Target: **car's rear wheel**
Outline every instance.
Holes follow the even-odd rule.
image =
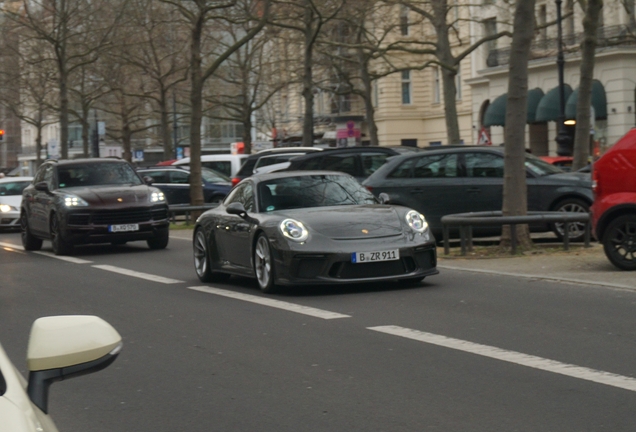
[[[589,204],[583,200],[576,198],[569,198],[558,203],[554,211],[580,213],[589,213]],[[570,241],[584,241],[585,229],[586,224],[583,222],[570,222],[568,226],[569,233],[568,237]],[[554,223],[552,226],[552,230],[560,240],[564,240],[565,223]]]
[[[214,272],[211,270],[210,255],[209,247],[203,229],[198,228],[194,236],[193,246],[194,264],[196,273],[199,279],[203,282],[220,282],[229,279],[230,274]]]
[[[147,240],[148,247],[151,249],[165,249],[169,242],[169,229],[164,229],[158,231],[155,237]]]
[[[52,213],[50,220],[50,232],[49,232],[52,245],[53,251],[56,255],[68,255],[72,253],[73,249],[73,244],[67,241],[64,237],[61,231],[59,218],[56,213]]]
[[[259,286],[262,292],[267,293],[272,293],[276,290],[274,270],[270,244],[265,234],[260,234],[257,239],[254,251],[254,269]]]
[[[23,246],[26,251],[33,251],[40,250],[43,242],[43,240],[33,236],[30,230],[28,222],[28,218],[25,212],[22,212],[20,219],[21,233],[21,238]]]
[[[636,270],[636,215],[623,215],[612,221],[608,226],[603,237],[603,245],[605,253],[610,262],[620,269],[625,270],[632,271]]]

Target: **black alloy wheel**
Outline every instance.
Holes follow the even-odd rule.
[[[636,270],[636,214],[630,214],[618,217],[609,224],[603,236],[603,245],[605,253],[610,262],[618,268],[622,270],[632,271]]]
[[[210,259],[210,254],[206,239],[205,234],[202,228],[198,228],[194,235],[193,246],[193,251],[195,271],[199,279],[203,282],[218,282],[226,280],[230,277],[230,274],[214,272],[211,270]]]
[[[56,213],[52,213],[50,220],[50,232],[49,232],[53,250],[56,255],[67,255],[71,253],[73,249],[73,245],[65,240],[62,233],[61,234],[59,219]]]
[[[255,246],[253,258],[255,274],[260,288],[263,293],[271,293],[276,291],[273,261],[270,244],[265,234],[260,234],[257,239]]]
[[[569,198],[558,203],[554,211],[564,212],[583,213],[589,213],[589,204],[583,200],[576,198]],[[583,222],[570,222],[568,225],[569,236],[568,237],[570,241],[583,241],[585,236],[585,230],[586,224]],[[565,223],[552,223],[552,230],[559,239],[563,241],[564,237]]]
[[[40,250],[42,246],[43,240],[38,238],[34,237],[30,230],[28,222],[28,218],[25,211],[23,211],[20,216],[21,238],[24,250],[29,251],[35,251]]]

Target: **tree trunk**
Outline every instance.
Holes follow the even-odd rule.
[[[89,134],[90,127],[88,118],[90,113],[86,110],[82,110],[82,117],[80,121],[82,127],[82,137],[83,157],[88,158],[90,153]]]
[[[204,199],[202,185],[201,162],[201,135],[202,113],[202,95],[203,89],[201,49],[201,45],[202,31],[204,23],[204,17],[200,14],[192,29],[191,52],[190,66],[191,70],[191,93],[190,97],[191,103],[190,146],[190,197],[191,205],[199,206],[204,204]],[[192,215],[195,219],[200,215],[200,211]]]
[[[312,72],[313,58],[314,30],[312,23],[313,13],[309,7],[305,7],[305,24],[308,26],[304,33],[304,44],[303,87],[302,94],[304,98],[304,117],[303,128],[302,145],[308,147],[313,147],[313,133],[314,129],[313,108],[314,101],[313,88],[313,76]]]
[[[59,80],[60,92],[60,139],[61,159],[68,159],[68,136],[69,116],[68,107],[69,103],[68,98],[68,91],[67,87],[68,75],[66,71],[62,65],[60,65],[60,76]]]
[[[379,146],[378,129],[375,120],[375,108],[373,105],[373,86],[371,77],[369,71],[369,66],[368,61],[364,61],[364,54],[360,48],[358,52],[359,61],[361,66],[361,78],[364,89],[364,94],[363,98],[365,106],[366,118],[370,141],[370,146]]]
[[[452,145],[461,143],[456,102],[456,82],[455,84],[456,73],[445,68],[441,68],[442,81],[443,85],[445,119],[446,123],[448,144]]]
[[[40,114],[40,118],[36,126],[36,131],[37,129],[36,136],[36,170],[39,168],[42,163],[41,155],[42,145],[42,128],[43,128],[41,116]]]
[[[594,73],[595,53],[597,42],[597,32],[600,12],[603,5],[603,0],[587,0],[587,7],[583,21],[584,33],[584,38],[581,44],[581,52],[582,58],[580,68],[580,80],[577,104],[576,123],[574,149],[574,158],[572,168],[573,172],[587,165],[589,156],[589,150],[591,122],[591,92]]]
[[[167,93],[163,87],[159,90],[161,91],[159,102],[160,116],[160,124],[161,134],[163,145],[163,160],[169,160],[174,158],[175,152],[172,146],[170,129],[168,108]]]
[[[534,20],[527,18],[534,16],[534,10],[535,0],[526,0],[517,3],[514,18],[514,27],[509,66],[509,83],[504,135],[505,141],[505,155],[503,201],[503,216],[527,215],[527,194],[525,160],[525,129],[527,113],[528,61],[530,46],[534,36]],[[517,241],[521,249],[527,249],[532,247],[532,243],[527,225],[517,226]],[[508,247],[510,243],[510,232],[509,227],[505,227],[501,241],[501,247]]]
[[[244,114],[242,123],[244,128],[242,138],[244,145],[244,150],[245,154],[252,154],[252,138],[251,134],[252,124],[252,112],[250,108],[245,108],[243,112]]]

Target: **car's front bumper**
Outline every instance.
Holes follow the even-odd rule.
[[[355,250],[332,252],[309,251],[303,252],[274,250],[275,275],[277,283],[283,285],[336,284],[416,279],[438,274],[436,267],[437,261],[435,242],[413,246],[393,247],[389,246],[385,249],[399,249],[400,260],[365,263],[353,263],[350,256]]]
[[[20,211],[10,211],[8,212],[0,212],[0,229],[20,229]]]

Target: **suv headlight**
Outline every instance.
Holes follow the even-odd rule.
[[[409,226],[415,231],[420,233],[425,232],[428,228],[428,224],[424,216],[417,211],[411,210],[406,215],[406,221]]]
[[[7,204],[0,204],[0,213],[6,213],[12,211],[17,211],[17,208],[14,207]]]
[[[150,195],[150,202],[154,203],[161,202],[165,202],[165,196],[163,192],[159,191],[153,191]]]
[[[82,207],[90,205],[83,199],[75,195],[69,194],[67,194],[63,196],[65,206],[70,208],[71,207]]]
[[[279,227],[283,235],[288,238],[295,241],[300,242],[305,241],[308,237],[309,234],[308,231],[301,222],[291,219],[285,219],[280,223]]]

